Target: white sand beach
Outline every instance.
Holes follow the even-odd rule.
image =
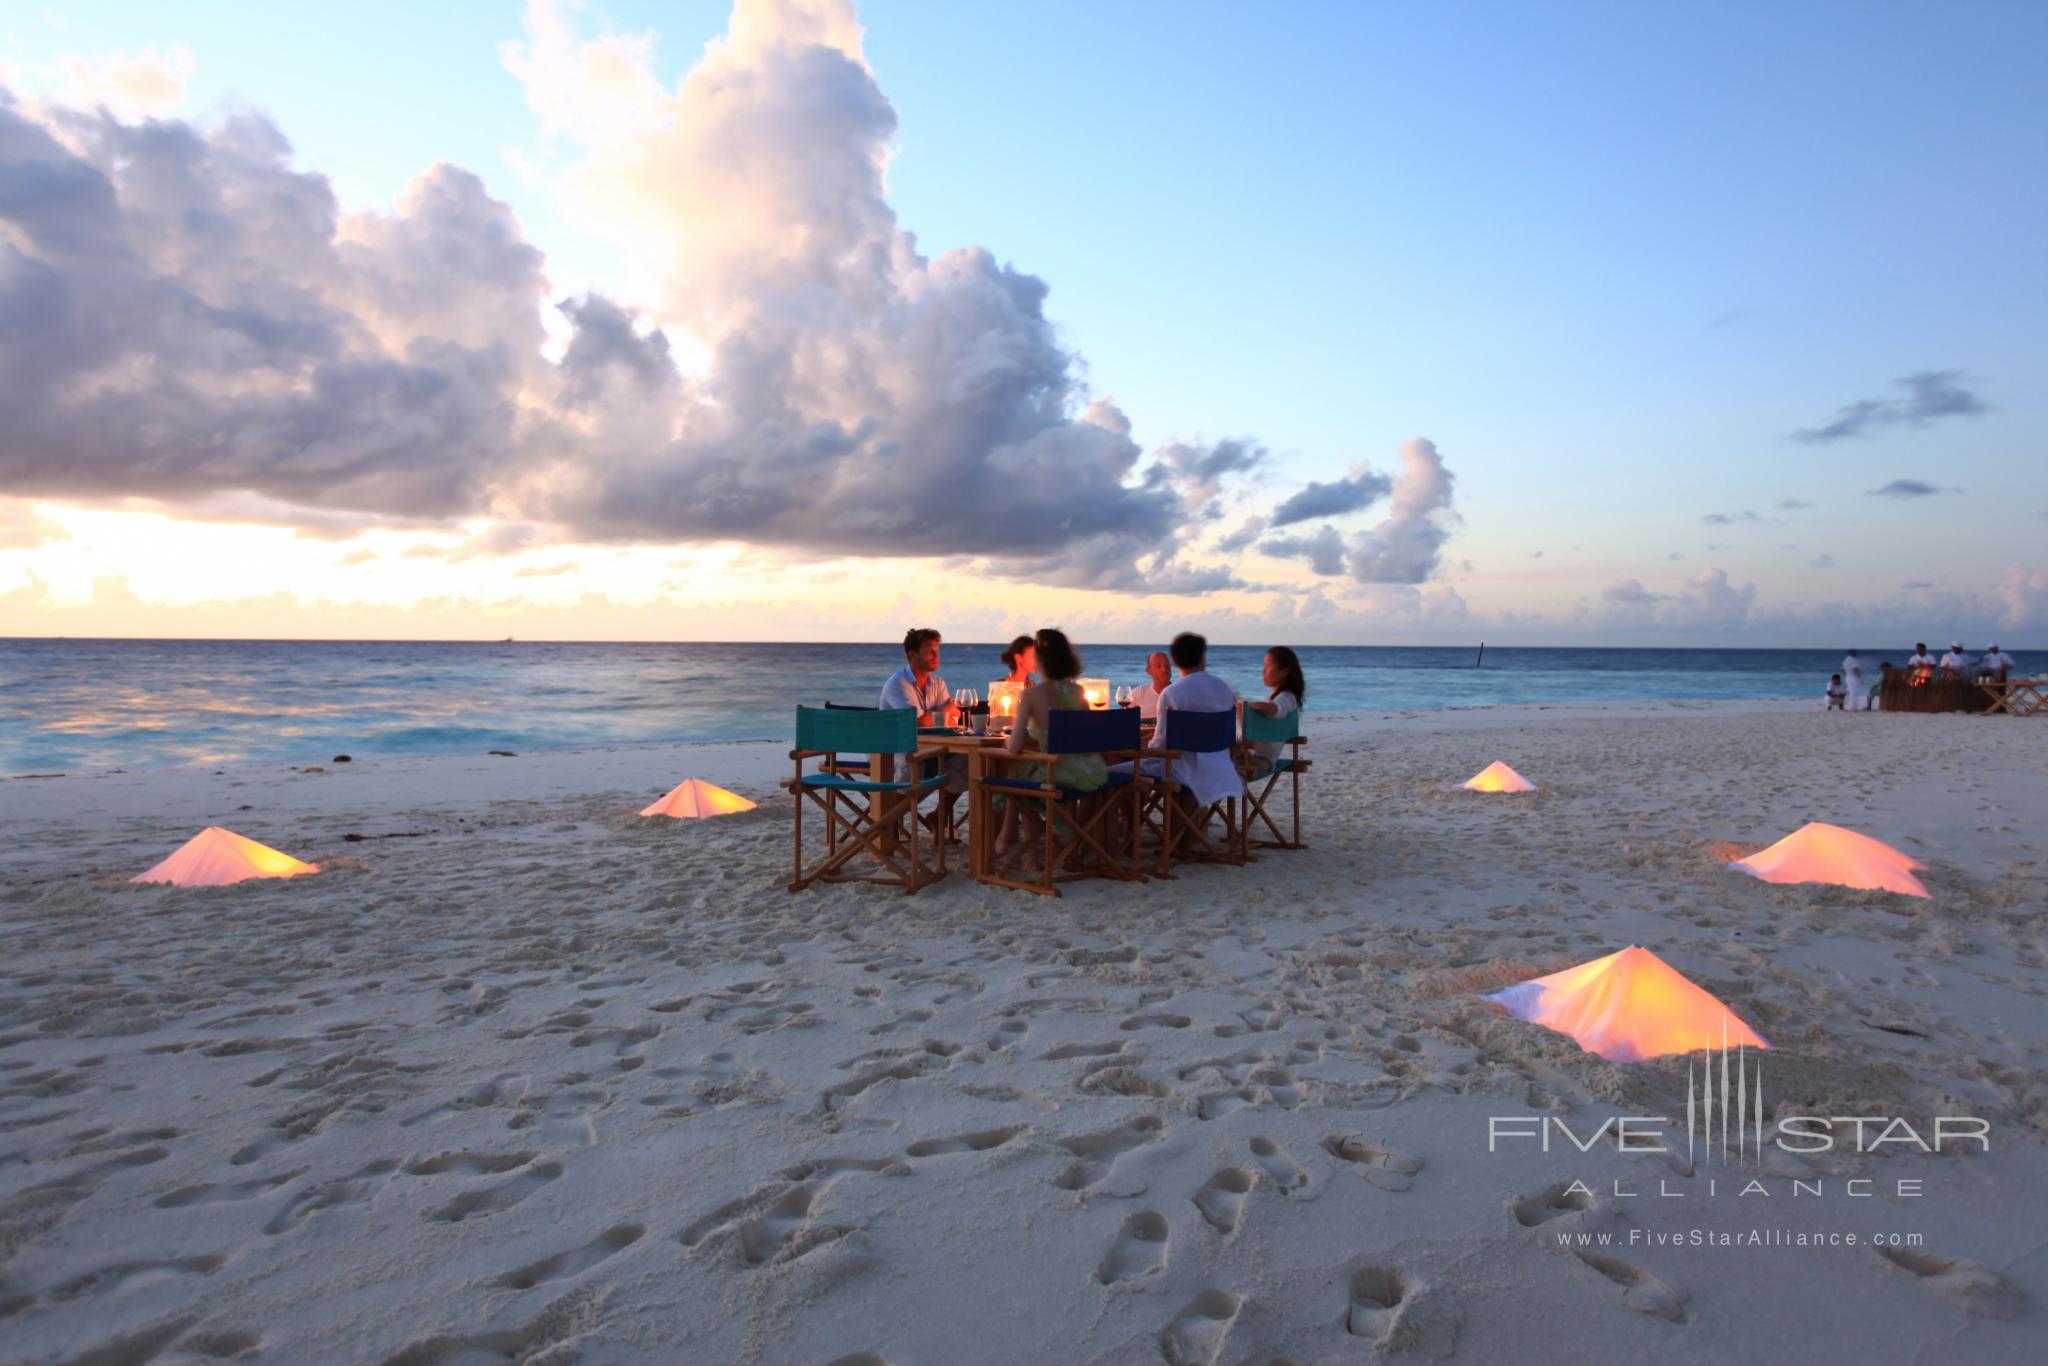
[[[1136,886],[1082,883],[1056,901],[952,879],[918,895],[843,885],[790,896],[786,746],[760,744],[18,778],[0,784],[0,1360],[24,1361],[1003,1363],[1484,1361],[2021,1361],[2041,1355],[2048,1286],[2048,723],[1999,717],[1826,714],[1808,703],[1538,707],[1311,719],[1305,850]],[[1990,1151],[1725,1155],[1489,1141],[1490,1116],[1557,1118],[1582,1137],[1613,1115],[1684,1117],[1687,1060],[1614,1065],[1479,1001],[1478,993],[1638,943],[1752,1022],[1774,1046],[1759,1063],[1769,1113],[1987,1120]],[[1723,866],[1813,818],[1861,830],[1924,860],[1931,899],[1756,882]],[[128,884],[204,825],[222,825],[324,867],[318,876],[206,890]],[[707,821],[639,820],[634,811],[690,775],[755,797],[759,811]],[[1481,797],[1456,784],[1498,758],[1542,785],[1533,796]],[[1754,1228],[1770,1243],[1854,1235],[1856,1244],[1717,1246]]]

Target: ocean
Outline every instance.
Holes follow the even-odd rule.
[[[883,680],[903,663],[897,644],[615,644],[0,639],[0,774],[252,761],[325,762],[334,756],[411,755],[789,737],[795,704],[874,703]],[[1474,647],[1301,647],[1311,712],[1409,709],[1591,700],[1818,698],[1843,651],[1489,648],[1477,669]],[[947,644],[939,673],[953,685],[981,688],[1002,675],[999,644]],[[1083,646],[1088,673],[1122,684],[1141,684],[1148,646]],[[1260,696],[1261,647],[1216,646],[1209,664],[1247,696]],[[1910,650],[1862,650],[1873,680],[1880,657],[1902,661]]]

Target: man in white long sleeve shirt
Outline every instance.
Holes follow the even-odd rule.
[[[1916,643],[1915,651],[1906,664],[1911,676],[1911,681],[1917,685],[1931,679],[1936,663],[1935,658],[1929,653],[1926,643]]]
[[[1841,672],[1846,692],[1852,706],[1861,698],[1867,710],[1868,702],[1862,666],[1856,650],[1852,648],[1848,650],[1843,662]]]
[[[1967,680],[1970,676],[1975,662],[1974,658],[1965,652],[1961,642],[1954,642],[1948,652],[1942,656],[1938,662],[1938,669],[1954,678]]]
[[[2011,656],[2003,652],[1998,644],[1994,642],[1989,647],[1988,651],[1978,662],[1978,667],[1981,672],[1989,674],[1996,682],[2006,682],[2015,663]]]

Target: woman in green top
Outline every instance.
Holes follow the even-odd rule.
[[[1089,710],[1080,685],[1074,681],[1082,672],[1082,661],[1062,631],[1050,627],[1038,631],[1034,640],[1038,669],[1043,681],[1026,688],[1019,697],[1015,725],[1006,744],[1010,753],[1021,753],[1026,735],[1043,747],[1046,740],[1049,713],[1054,710]],[[1107,782],[1108,767],[1100,754],[1068,754],[1059,756],[1052,765],[1052,780],[1057,786],[1092,792]],[[1014,838],[1019,818],[1030,826],[1025,835],[1035,849],[1042,834],[1035,802],[1006,802],[999,795],[995,799],[1005,810],[995,846],[999,855],[1006,852]],[[1010,776],[1029,781],[1044,782],[1045,764],[1011,765]]]

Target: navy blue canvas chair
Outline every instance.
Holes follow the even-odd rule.
[[[908,709],[796,708],[796,748],[789,753],[795,765],[794,777],[782,784],[795,798],[793,893],[815,882],[869,881],[900,885],[909,895],[947,875],[944,842],[920,843],[919,803],[944,789],[943,749],[918,750],[916,714]],[[808,870],[804,865],[803,814],[807,802],[818,807],[827,823],[824,857]],[[824,762],[843,752],[865,755],[866,773],[836,771]],[[899,756],[905,767],[899,779],[882,776],[883,756]],[[821,761],[818,770],[806,772],[806,761]]]
[[[1145,769],[1139,799],[1141,823],[1159,842],[1157,863],[1147,872],[1170,879],[1172,861],[1243,864],[1249,857],[1242,845],[1242,825],[1236,796],[1190,811],[1179,800],[1184,785],[1173,777],[1173,761],[1194,754],[1231,753],[1237,738],[1237,710],[1206,712],[1174,709],[1163,720],[1170,748],[1144,750],[1144,758],[1158,760],[1158,770]],[[1210,826],[1220,817],[1222,824],[1220,840],[1211,834]]]
[[[1239,750],[1240,771],[1247,781],[1242,823],[1245,848],[1306,849],[1301,837],[1301,776],[1311,764],[1300,752],[1305,740],[1300,733],[1301,711],[1270,718],[1248,707],[1240,707],[1243,745]],[[1290,832],[1283,832],[1271,812],[1277,802],[1277,790],[1284,781],[1289,784]],[[1253,743],[1279,743],[1287,748],[1266,770],[1262,759],[1248,749]],[[1251,839],[1256,823],[1262,823],[1273,838]]]
[[[1110,765],[1134,761],[1141,748],[1139,712],[1133,707],[1102,711],[1054,710],[1049,713],[1044,749],[1016,754],[994,748],[983,755],[983,765],[1003,775],[1022,763],[1037,763],[1043,772],[1034,777],[981,776],[970,783],[971,825],[977,845],[971,862],[979,881],[1059,896],[1059,884],[1090,876],[1139,880],[1137,786],[1131,773],[1110,773],[1104,786],[1088,791],[1058,786],[1053,771],[1060,755],[1097,753]],[[1042,803],[1043,835],[1039,868],[1029,877],[1018,869],[1029,850],[1022,845],[998,857],[992,836],[997,822],[992,799],[999,792],[1009,800]]]

